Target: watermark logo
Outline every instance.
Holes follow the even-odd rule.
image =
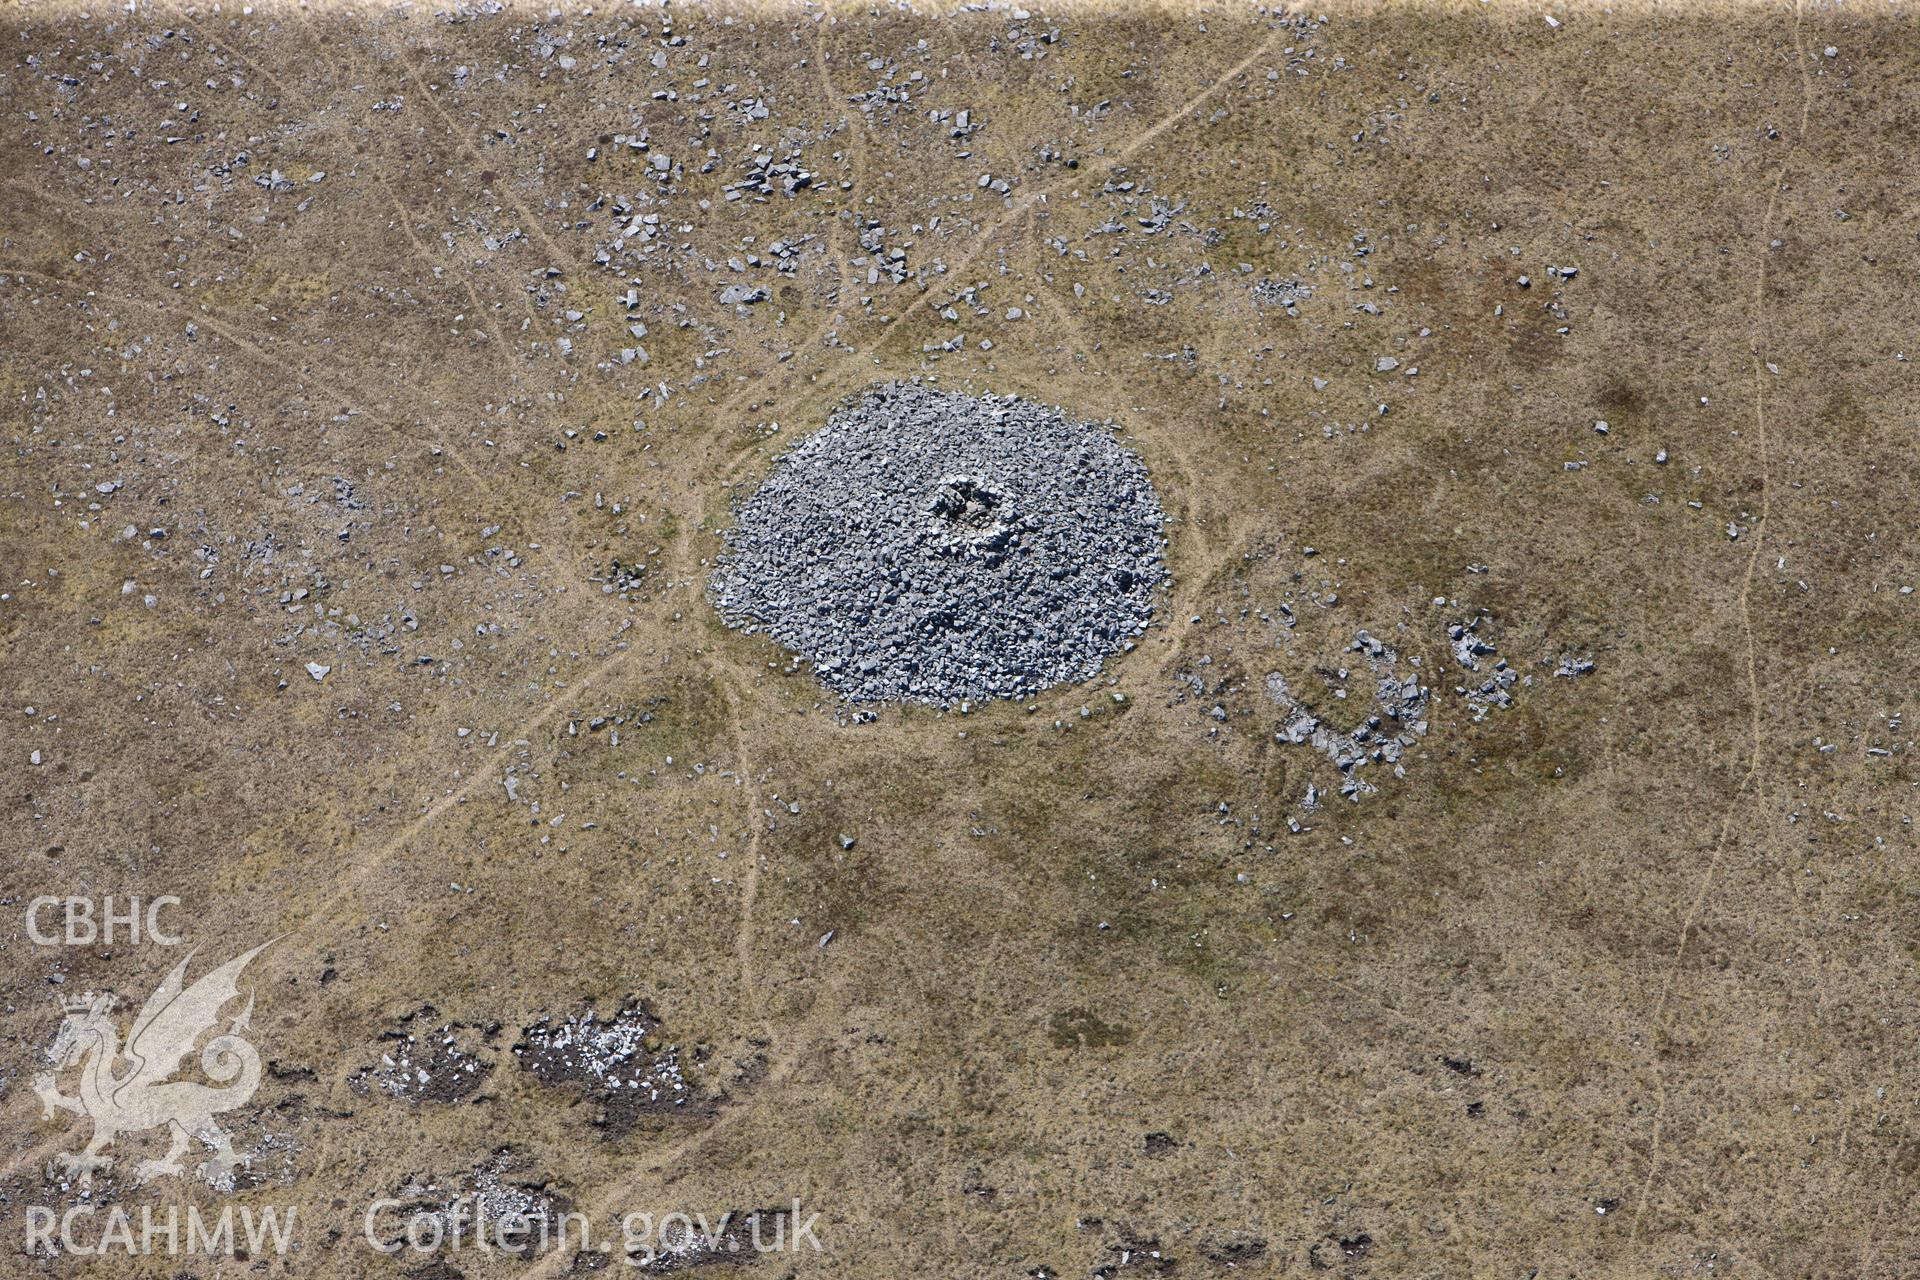
[[[196,1170],[210,1185],[230,1174],[242,1161],[214,1116],[243,1106],[259,1088],[262,1058],[242,1033],[248,1029],[253,997],[221,1027],[222,1011],[241,995],[237,982],[248,964],[271,944],[272,939],[185,985],[185,974],[193,952],[177,963],[135,1016],[123,1047],[112,995],[90,993],[62,1003],[67,1014],[47,1053],[54,1070],[40,1072],[33,1082],[47,1118],[64,1109],[92,1120],[92,1137],[83,1150],[55,1157],[82,1188],[90,1186],[93,1173],[111,1168],[113,1158],[103,1153],[122,1135],[164,1127],[170,1130],[171,1146],[163,1158],[139,1160],[133,1170],[139,1183],[186,1172],[181,1159],[193,1139],[205,1144],[214,1154]],[[199,1066],[213,1084],[171,1079],[207,1033],[214,1033],[199,1050]],[[76,1093],[62,1093],[57,1079],[68,1072],[77,1073]]]
[[[138,895],[118,900],[112,894],[98,900],[85,896],[60,897],[45,895],[32,899],[25,914],[28,937],[39,946],[139,945],[143,941],[167,947],[181,945],[182,936],[167,931],[160,918],[163,909],[180,907],[181,899],[171,895],[159,896],[144,903]]]
[[[51,1258],[63,1253],[81,1257],[168,1255],[193,1255],[259,1258],[267,1254],[286,1255],[294,1243],[295,1209],[259,1208],[224,1206],[215,1214],[203,1214],[197,1206],[188,1206],[183,1216],[177,1206],[141,1206],[137,1216],[125,1206],[82,1203],[59,1213],[49,1206],[28,1206],[26,1213],[25,1251],[29,1256]]]
[[[804,1211],[799,1197],[786,1206],[741,1215],[730,1210],[713,1219],[700,1212],[632,1212],[620,1217],[617,1243],[598,1231],[585,1214],[501,1197],[497,1191],[459,1195],[444,1203],[420,1206],[402,1198],[374,1200],[365,1211],[362,1228],[365,1245],[378,1253],[393,1255],[405,1249],[418,1254],[458,1253],[467,1249],[525,1257],[554,1251],[617,1257],[625,1267],[662,1272],[721,1262],[744,1262],[759,1254],[824,1252],[815,1228],[821,1214]],[[392,1215],[411,1209],[398,1225]]]

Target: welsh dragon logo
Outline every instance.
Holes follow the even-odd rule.
[[[67,1014],[47,1054],[54,1070],[40,1072],[32,1083],[49,1119],[58,1109],[86,1116],[94,1123],[92,1137],[81,1152],[57,1155],[57,1161],[86,1188],[94,1172],[109,1169],[114,1159],[102,1153],[121,1135],[162,1127],[171,1129],[171,1145],[164,1158],[138,1160],[134,1169],[137,1183],[186,1171],[181,1159],[193,1139],[205,1144],[214,1154],[196,1170],[211,1183],[241,1164],[229,1136],[213,1118],[245,1104],[257,1089],[261,1076],[261,1056],[240,1033],[248,1029],[253,998],[219,1031],[221,1010],[239,996],[238,976],[271,940],[184,985],[191,953],[173,968],[134,1018],[124,1048],[113,1015],[117,1000],[112,993],[92,993],[62,1002]],[[214,1084],[169,1079],[208,1031],[218,1032],[200,1048],[200,1068]],[[78,1068],[77,1095],[62,1094],[56,1082],[58,1074]]]

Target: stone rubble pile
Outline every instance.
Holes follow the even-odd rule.
[[[778,459],[764,484],[741,504],[709,586],[710,597],[730,625],[765,633],[813,664],[818,678],[851,702],[899,700],[941,705],[1022,696],[1058,683],[1088,679],[1146,630],[1164,575],[1164,514],[1142,463],[1105,425],[1072,421],[1059,410],[1015,397],[965,396],[911,382],[876,386]]]
[[[1414,676],[1398,674],[1398,653],[1362,629],[1348,651],[1362,654],[1375,680],[1374,707],[1351,731],[1338,731],[1296,699],[1281,672],[1270,672],[1265,679],[1266,696],[1282,709],[1283,720],[1274,740],[1292,744],[1307,744],[1326,755],[1342,773],[1341,794],[1353,800],[1376,789],[1356,772],[1370,763],[1389,764],[1396,776],[1404,776],[1400,756],[1428,731],[1429,690]],[[1317,807],[1320,792],[1310,783],[1302,806],[1310,810]],[[1349,673],[1343,669],[1338,674],[1343,681]]]

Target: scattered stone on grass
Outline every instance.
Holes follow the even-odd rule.
[[[420,1174],[410,1175],[393,1190],[394,1209],[371,1222],[380,1233],[376,1247],[396,1250],[411,1239],[476,1242],[484,1238],[484,1247],[522,1258],[545,1252],[565,1239],[565,1218],[575,1210],[572,1201],[554,1190],[550,1181],[528,1176],[528,1163],[512,1146],[502,1146],[470,1171],[451,1178]]]
[[[1390,764],[1396,777],[1404,776],[1401,754],[1427,732],[1428,689],[1414,676],[1398,674],[1398,654],[1362,628],[1348,651],[1363,654],[1376,684],[1373,710],[1356,727],[1345,732],[1332,728],[1295,698],[1281,672],[1269,672],[1264,683],[1269,698],[1281,707],[1286,719],[1274,736],[1277,742],[1307,743],[1327,756],[1342,773],[1341,793],[1353,801],[1377,789],[1357,773],[1370,762]],[[1310,782],[1301,804],[1310,811],[1318,806],[1319,789]],[[1343,682],[1349,673],[1343,668],[1335,674]]]
[[[523,1068],[543,1084],[580,1089],[600,1103],[602,1111],[594,1123],[623,1134],[645,1113],[680,1110],[703,1101],[684,1073],[679,1047],[659,1036],[661,1024],[644,1003],[630,1000],[611,1016],[601,1016],[590,1008],[563,1019],[545,1018],[524,1028],[512,1051]]]
[[[381,1061],[361,1070],[348,1080],[349,1087],[362,1094],[375,1089],[405,1101],[447,1103],[462,1101],[476,1093],[494,1068],[487,1042],[497,1031],[497,1027],[480,1028],[454,1021],[424,1032],[407,1030],[407,1025],[434,1014],[430,1006],[403,1017],[401,1026],[383,1033]]]
[[[1487,615],[1482,611],[1469,622],[1450,624],[1448,628],[1449,643],[1455,659],[1466,672],[1480,674],[1483,659],[1494,658],[1478,683],[1463,682],[1455,686],[1455,693],[1466,700],[1475,721],[1483,720],[1491,710],[1513,706],[1512,686],[1521,681],[1522,676],[1497,655],[1497,649],[1479,630]]]

